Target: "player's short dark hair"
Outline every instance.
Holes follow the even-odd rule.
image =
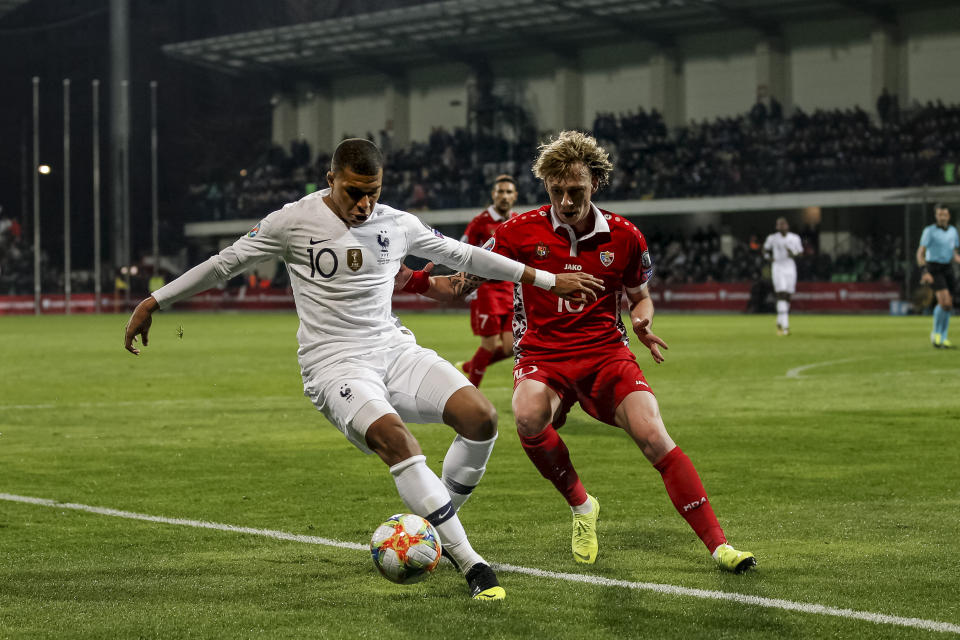
[[[504,182],[508,182],[512,184],[516,187],[517,185],[516,181],[511,175],[507,174],[499,174],[493,181],[491,185],[492,188],[496,186],[499,183]]]
[[[934,211],[940,210],[941,209],[945,209],[949,211],[949,206],[943,203],[939,202],[936,202],[933,207]]]
[[[366,139],[360,138],[349,138],[340,142],[333,154],[331,162],[331,171],[337,172],[347,168],[360,175],[376,175],[383,167],[383,157],[381,152],[375,144]]]

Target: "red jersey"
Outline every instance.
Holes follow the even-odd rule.
[[[483,284],[478,288],[476,299],[471,303],[471,307],[492,315],[508,314],[512,312],[513,296],[513,282],[493,282]],[[506,220],[492,205],[474,218],[467,226],[461,241],[475,246],[483,246],[493,235],[495,231]],[[511,212],[509,217],[516,216],[515,212]]]
[[[542,359],[566,359],[579,354],[591,354],[624,348],[629,343],[627,330],[621,319],[621,299],[624,288],[634,293],[648,282],[654,270],[644,236],[633,224],[621,216],[593,207],[594,229],[578,239],[570,226],[561,223],[552,213],[550,204],[515,217],[499,226],[487,248],[507,257],[540,269],[556,273],[582,271],[602,279],[605,289],[593,303],[576,303],[564,301],[548,291],[529,285],[517,285],[514,301],[514,347],[518,357],[533,356]]]

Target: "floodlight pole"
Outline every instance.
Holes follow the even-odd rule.
[[[130,191],[130,168],[129,137],[126,137],[122,155],[122,201],[123,233],[122,238],[123,254],[123,264],[125,268],[124,278],[126,285],[124,292],[124,306],[125,312],[129,307],[131,296],[131,262],[132,258],[131,245]],[[121,83],[121,109],[128,126],[130,117],[129,94],[129,81],[124,79]]]
[[[158,207],[158,146],[157,123],[157,81],[151,81],[150,86],[151,110],[151,192],[153,259],[153,276],[159,276],[159,230]]]
[[[41,311],[41,285],[40,236],[39,169],[39,77],[32,77],[33,97],[33,165],[32,169],[33,177],[33,215],[34,285],[34,300],[35,314],[39,315]]]
[[[63,157],[64,163],[63,170],[64,200],[63,204],[64,244],[63,254],[64,258],[64,272],[65,314],[70,316],[71,310],[72,277],[71,268],[71,258],[70,195],[70,79],[63,79]]]
[[[101,310],[102,286],[101,259],[101,236],[100,151],[99,110],[99,80],[95,78],[92,82],[92,135],[93,139],[92,150],[93,215],[93,235],[95,310],[99,314]]]

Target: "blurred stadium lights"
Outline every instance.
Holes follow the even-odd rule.
[[[37,172],[42,175],[49,175],[52,170],[50,166],[46,164],[42,164],[37,167]]]

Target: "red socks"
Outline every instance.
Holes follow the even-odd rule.
[[[582,505],[587,499],[587,494],[570,460],[568,449],[552,425],[547,425],[541,432],[533,436],[526,436],[519,434],[520,441],[527,455],[539,471],[546,479],[550,480],[571,506]]]
[[[469,371],[468,378],[474,386],[479,386],[483,378],[488,365],[497,362],[506,358],[504,353],[502,347],[498,347],[492,352],[482,347],[479,347],[471,360],[466,363],[464,367],[466,371]]]
[[[668,494],[677,511],[688,523],[711,553],[721,544],[727,542],[724,534],[707,499],[705,490],[694,466],[688,457],[679,447],[675,447],[659,462],[653,466],[660,472]]]

